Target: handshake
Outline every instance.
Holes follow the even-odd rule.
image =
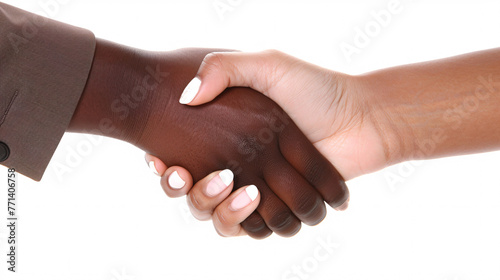
[[[200,219],[214,218],[218,232],[225,236],[240,235],[245,232],[256,238],[268,237],[273,231],[282,236],[290,236],[300,231],[301,221],[311,226],[321,222],[326,214],[325,202],[338,209],[346,208],[349,194],[343,178],[335,168],[331,158],[336,157],[334,140],[331,136],[332,129],[345,129],[341,127],[332,127],[337,93],[329,91],[339,82],[332,72],[327,71],[319,78],[316,66],[303,69],[303,83],[312,86],[308,89],[317,93],[322,89],[326,99],[318,105],[303,103],[311,94],[305,91],[302,100],[295,100],[303,106],[298,110],[293,108],[300,104],[291,104],[288,113],[296,116],[298,127],[285,111],[270,99],[250,88],[254,88],[269,95],[285,93],[291,97],[304,91],[281,73],[281,80],[270,81],[279,77],[261,75],[266,83],[274,83],[272,88],[265,84],[255,85],[241,79],[248,76],[231,77],[224,69],[232,66],[222,60],[243,54],[204,49],[185,49],[161,53],[152,53],[130,49],[98,39],[92,68],[86,87],[70,123],[69,131],[78,132],[90,131],[129,142],[146,151],[148,161],[153,169],[165,178],[161,181],[166,193],[170,196],[188,195],[188,201],[194,215]],[[258,54],[262,61],[250,59],[258,72],[267,71],[264,60],[275,59],[285,59],[284,55],[273,52]],[[195,104],[208,103],[200,106],[187,106]],[[340,126],[346,120],[338,120]]]
[[[484,147],[497,148],[498,129],[491,131],[495,106],[493,101],[473,118],[462,121],[460,132],[452,128],[446,118],[441,117],[448,107],[442,99],[458,100],[467,96],[455,93],[479,87],[478,82],[467,75],[474,75],[492,83],[483,86],[485,90],[495,87],[494,78],[483,73],[483,69],[497,69],[500,56],[497,49],[431,62],[391,68],[356,76],[336,72],[313,65],[277,51],[245,53],[211,49],[184,49],[168,52],[149,52],[128,48],[102,40],[97,40],[95,56],[87,83],[68,130],[75,132],[95,131],[99,134],[129,142],[147,152],[146,159],[153,171],[161,176],[161,184],[168,197],[186,196],[193,216],[201,220],[212,219],[218,233],[224,236],[248,235],[255,238],[264,238],[275,232],[282,236],[292,236],[300,230],[301,224],[314,225],[322,221],[326,214],[325,203],[338,210],[346,210],[349,200],[349,192],[344,181],[406,160],[431,158],[467,152],[484,151]],[[419,149],[422,143],[435,136],[437,129],[440,133],[439,144],[424,153]],[[418,100],[412,93],[419,92]]]

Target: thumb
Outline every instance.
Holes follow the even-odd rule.
[[[196,76],[186,87],[181,96],[180,101],[181,104],[198,105],[210,102],[228,87],[249,87],[266,95],[271,87],[275,85],[282,75],[277,65],[283,66],[284,54],[278,51],[272,50],[255,53],[231,52],[214,52],[207,55],[204,59]]]

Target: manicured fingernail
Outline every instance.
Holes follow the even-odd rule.
[[[185,181],[180,177],[177,171],[174,171],[170,176],[169,174],[168,182],[170,187],[174,189],[180,189],[185,186]]]
[[[180,98],[180,103],[183,104],[187,104],[191,102],[194,99],[198,92],[201,84],[201,80],[199,78],[195,77],[189,83],[184,90]]]
[[[234,177],[234,175],[232,171],[228,169],[226,169],[222,171],[219,173],[220,180],[221,179],[225,186],[229,186],[229,184],[233,181]]]
[[[236,211],[241,209],[247,206],[257,198],[258,192],[258,191],[255,185],[251,185],[246,188],[246,189],[233,199],[233,200],[230,205],[232,209]]]
[[[159,175],[159,173],[156,168],[155,163],[154,161],[150,161],[149,164],[149,168],[157,175]]]
[[[206,193],[208,196],[213,197],[219,194],[225,189],[226,189],[233,180],[234,176],[231,170],[227,169],[226,169],[222,171],[209,182],[206,189]]]

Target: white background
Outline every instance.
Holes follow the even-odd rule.
[[[147,167],[141,151],[128,144],[114,140],[67,133],[63,139],[41,183],[22,177],[19,182],[18,199],[19,230],[18,274],[8,273],[4,260],[0,266],[0,279],[122,280],[137,279],[345,279],[424,279],[455,280],[500,279],[500,152],[436,160],[395,166],[348,182],[352,196],[349,210],[343,213],[329,211],[325,221],[316,227],[304,227],[296,237],[287,239],[276,236],[260,241],[244,238],[220,238],[213,229],[211,223],[195,221],[187,212],[184,199],[169,199],[161,190],[158,180]],[[348,60],[340,48],[342,42],[353,45],[357,28],[364,29],[373,19],[372,13],[387,8],[388,1],[305,1],[233,0],[133,1],[63,0],[49,12],[49,17],[92,30],[99,37],[135,47],[151,50],[168,50],[185,47],[214,47],[247,50],[278,49],[327,68],[355,74],[391,66],[440,58],[500,46],[500,1],[401,1],[402,12],[392,15],[390,22],[370,37],[370,41]],[[5,2],[33,12],[47,14],[43,7],[50,0],[10,0]],[[0,228],[0,260],[6,259],[6,218]],[[0,190],[0,218],[6,215],[6,188]],[[232,9],[220,15],[214,7],[214,3],[231,5]],[[71,165],[71,171],[57,175],[56,166]],[[90,150],[76,161],[74,153],[78,148]],[[5,186],[7,170],[1,167],[0,184]],[[386,178],[390,175],[399,176],[400,181],[391,184]],[[328,252],[322,244],[333,243]],[[304,274],[294,274],[294,267]]]

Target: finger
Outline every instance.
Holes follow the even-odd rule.
[[[273,232],[269,229],[264,220],[261,216],[257,211],[255,211],[251,213],[249,217],[242,222],[241,225],[244,231],[251,237],[255,239],[263,239],[269,237],[272,233]]]
[[[190,191],[193,184],[193,180],[191,174],[186,169],[182,167],[175,166],[167,169],[160,179],[160,183],[164,191],[168,196],[173,198],[176,197],[180,197],[186,195]]]
[[[187,194],[191,188],[193,183],[191,174],[184,167],[174,166],[169,168],[158,158],[150,154],[146,153],[145,155],[145,159],[148,164],[150,168],[156,175],[161,176],[160,183],[164,191],[168,196],[173,198],[183,196]]]
[[[145,155],[145,159],[148,164],[148,165],[153,173],[159,176],[162,176],[167,169],[167,166],[158,158],[150,154],[146,153]]]
[[[266,95],[268,90],[276,84],[285,73],[282,61],[287,61],[288,56],[278,51],[272,50],[256,53],[230,52],[214,52],[209,54],[205,57],[195,78],[188,84],[181,97],[180,101],[182,104],[197,105],[203,104],[212,100],[221,93],[228,87],[250,87]]]
[[[197,182],[188,194],[187,199],[188,205],[194,217],[200,220],[209,220],[216,207],[230,195],[233,185],[233,180],[234,176],[230,169],[224,169],[226,170],[214,172]]]
[[[324,201],[322,197],[316,189],[310,185],[308,181],[301,175],[287,162],[284,160],[280,162],[274,162],[272,168],[265,170],[264,177],[268,185],[275,194],[289,207],[296,217],[306,224],[311,225],[315,225],[321,222],[326,215],[326,209]]]
[[[258,207],[257,210],[260,215],[264,220],[269,229],[279,235],[285,237],[289,237],[294,235],[301,229],[301,222],[292,212],[284,202],[274,193],[272,191],[263,180],[257,180],[256,185],[260,192],[261,198],[261,202]]]
[[[350,195],[349,195],[346,201],[342,204],[341,205],[341,206],[336,207],[335,210],[340,211],[345,211],[348,207],[350,199]]]
[[[220,235],[225,237],[246,235],[245,231],[240,224],[242,222],[256,209],[260,201],[260,196],[257,188],[253,185],[237,190],[221,203],[216,208],[212,216],[213,218],[213,223],[216,230]]]
[[[331,163],[316,149],[299,129],[290,121],[280,135],[279,143],[282,154],[293,167],[302,174],[307,181],[319,191],[325,201],[333,208],[345,209],[348,206],[344,203],[348,200],[349,192],[344,180]]]
[[[245,232],[251,237],[255,239],[264,239],[272,234],[272,230],[270,230],[263,218],[256,210],[250,214],[250,216],[241,223],[241,225]],[[239,186],[250,185],[254,183],[254,179],[248,178],[243,177],[245,176],[236,176],[233,189],[239,188]],[[260,197],[261,202],[263,197],[262,192],[265,187],[267,189],[266,193],[270,193],[272,195],[272,191],[270,191],[267,186],[261,184],[257,187],[259,191]]]

